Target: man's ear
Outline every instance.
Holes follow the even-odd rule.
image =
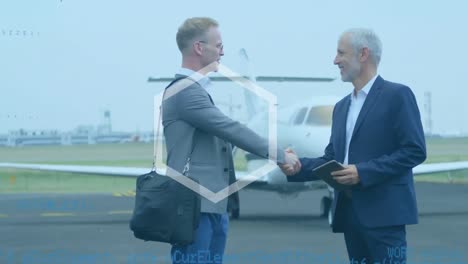
[[[364,62],[368,60],[370,56],[370,52],[368,48],[367,47],[363,47],[365,48],[362,48],[360,56],[360,62]]]
[[[203,49],[203,45],[201,45],[201,42],[194,42],[192,45],[192,47],[195,53],[196,54],[200,56],[202,55]]]

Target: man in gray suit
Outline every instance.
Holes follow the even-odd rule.
[[[294,167],[299,168],[300,164],[295,154],[281,150],[276,151],[276,157],[269,157],[269,142],[245,126],[223,114],[214,104],[206,89],[210,85],[210,81],[206,74],[213,71],[217,71],[220,59],[224,54],[221,36],[217,22],[210,18],[203,17],[187,19],[179,28],[176,38],[178,47],[182,54],[182,67],[175,76],[176,82],[166,90],[162,106],[164,133],[166,141],[168,167],[181,173],[190,157],[190,177],[197,179],[201,185],[214,192],[220,191],[236,181],[232,155],[232,144],[249,152],[265,158],[274,160],[282,167]],[[171,252],[173,263],[222,263],[228,229],[227,198],[216,203],[202,197],[200,224],[196,232],[196,240],[189,246],[173,246]]]

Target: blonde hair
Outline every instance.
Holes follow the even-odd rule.
[[[202,37],[211,27],[218,27],[218,22],[212,18],[206,17],[196,17],[190,18],[185,20],[184,23],[180,26],[176,35],[176,39],[179,50],[182,52],[189,46],[194,39],[198,37]]]

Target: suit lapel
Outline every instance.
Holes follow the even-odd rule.
[[[212,99],[211,95],[207,92],[207,93],[212,104],[215,105],[213,100]]]
[[[352,139],[359,129],[369,111],[372,109],[376,102],[379,94],[380,94],[380,89],[384,81],[380,76],[378,76],[375,81],[370,91],[358,116],[353,132],[351,139],[352,141]]]
[[[191,76],[188,76],[180,74],[176,74],[175,77],[176,78],[189,78],[194,82],[195,82],[201,86],[200,83],[191,78],[189,77]],[[213,105],[215,105],[213,100],[212,99],[211,95],[204,89],[208,95],[210,100]]]
[[[346,141],[346,129],[347,117],[351,101],[350,95],[349,94],[343,102],[343,105],[342,105],[337,113],[337,121],[338,127],[342,128],[342,129],[338,131],[338,141],[337,150],[339,150],[339,153],[334,153],[338,155],[339,159],[338,160],[342,162],[345,158],[341,156],[344,154]]]

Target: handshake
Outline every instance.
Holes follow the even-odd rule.
[[[298,157],[294,151],[288,148],[284,151],[285,162],[281,164],[279,164],[279,166],[285,175],[289,176],[293,175],[297,173],[301,170],[301,164]]]

